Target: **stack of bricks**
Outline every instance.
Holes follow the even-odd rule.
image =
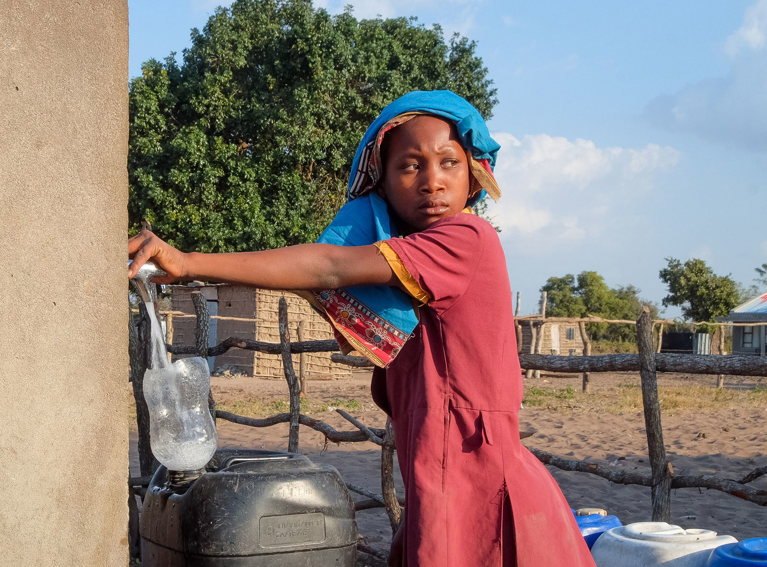
[[[333,334],[329,324],[303,299],[291,293],[258,289],[242,286],[219,285],[201,286],[171,286],[172,311],[195,314],[191,296],[193,292],[199,291],[207,298],[211,313],[216,312],[220,319],[212,318],[210,322],[210,334],[218,344],[225,339],[231,337],[274,343],[279,343],[279,330],[278,313],[279,299],[284,296],[287,302],[289,338],[290,342],[298,342],[298,325],[303,321],[301,341],[312,341],[333,339]],[[264,377],[283,377],[281,356],[234,348],[214,359],[214,371],[230,371],[234,373]],[[351,376],[351,367],[331,362],[331,352],[303,354],[303,370],[305,379],[325,379]],[[173,316],[173,345],[193,345],[195,340],[195,318]],[[298,375],[300,368],[300,355],[294,354],[293,358],[294,370]]]

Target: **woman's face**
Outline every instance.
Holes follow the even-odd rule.
[[[423,115],[411,119],[387,133],[387,149],[384,166],[383,191],[387,201],[401,221],[400,230],[405,234],[423,230],[439,219],[461,212],[466,207],[470,184],[470,174],[467,156],[451,123],[433,116]]]

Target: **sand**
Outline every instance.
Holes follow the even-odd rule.
[[[765,407],[712,410],[704,412],[683,411],[661,416],[666,450],[677,474],[713,474],[724,478],[739,479],[757,467],[767,465],[765,454],[767,403]],[[601,412],[562,409],[557,411],[526,407],[520,411],[520,429],[536,430],[523,444],[570,459],[585,459],[622,470],[649,470],[642,409],[617,415]],[[767,508],[714,490],[700,489],[679,489],[672,491],[672,523],[688,528],[706,528],[741,539],[767,536]],[[650,488],[618,485],[589,473],[569,472],[549,467],[572,508],[598,507],[616,516],[624,523],[651,520]],[[300,452],[317,462],[328,463],[337,468],[345,481],[380,494],[380,448],[371,442],[328,444],[320,433],[302,425],[300,432]],[[311,380],[307,381],[307,397],[330,405],[337,400],[356,400],[360,406],[346,411],[369,427],[384,427],[385,415],[369,400],[369,373],[357,372],[349,379]],[[265,400],[288,400],[285,380],[223,375],[212,377],[212,390],[219,405],[255,397]],[[266,428],[253,428],[218,420],[219,447],[287,450],[288,426],[283,424]],[[358,530],[368,545],[379,552],[386,553],[391,537],[389,522],[383,508],[357,512]],[[601,388],[614,387],[617,381],[640,381],[637,375],[591,374],[591,390],[597,394]],[[580,388],[580,377],[544,375],[532,384],[558,388]],[[311,415],[341,430],[353,430],[354,426],[332,409]],[[764,378],[728,378],[727,386],[734,388],[761,386]],[[680,377],[677,381],[712,385],[712,377]],[[360,554],[358,565],[381,565],[375,557]],[[767,489],[767,476],[750,484],[756,488]],[[401,480],[396,472],[399,494],[403,495]],[[135,436],[132,432],[132,447],[135,454]]]

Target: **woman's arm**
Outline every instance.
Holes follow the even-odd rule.
[[[170,283],[179,279],[198,279],[206,281],[243,284],[270,289],[326,289],[359,285],[398,285],[398,281],[385,259],[374,245],[349,247],[324,244],[307,244],[256,252],[210,254],[198,253],[184,253],[166,243],[149,231],[144,230],[128,240],[129,256],[134,260],[129,269],[129,277],[133,277],[141,266],[150,260],[167,272],[167,276],[154,279],[158,283]]]

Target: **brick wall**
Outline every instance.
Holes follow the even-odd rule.
[[[302,341],[324,340],[333,339],[333,334],[329,324],[303,299],[289,292],[257,289],[243,286],[218,285],[198,287],[171,286],[172,310],[194,315],[194,308],[191,297],[193,291],[202,290],[208,300],[217,300],[219,319],[211,318],[211,326],[216,325],[217,344],[231,336],[247,339],[279,344],[278,307],[280,298],[285,296],[288,307],[288,325],[291,342],[298,342],[298,324],[303,321],[303,332]],[[214,371],[229,371],[242,374],[266,377],[284,377],[281,356],[240,349],[231,349],[226,353],[215,358]],[[305,353],[302,358],[305,379],[320,379],[334,377],[350,376],[352,370],[347,366],[333,363],[330,358],[331,352],[321,353]],[[193,345],[195,341],[195,318],[174,316],[172,345]],[[295,354],[293,358],[294,370],[299,374],[301,355]],[[248,319],[247,321],[233,320],[226,318]]]
[[[307,341],[332,339],[333,335],[330,325],[318,314],[314,311],[307,301],[291,293],[258,289],[257,300],[259,307],[259,314],[256,340],[270,342],[279,342],[278,307],[280,297],[286,297],[288,309],[288,325],[291,342],[297,341],[297,329],[300,322],[304,321],[302,341]],[[330,359],[330,353],[304,353],[304,371],[307,379],[325,378],[333,376],[348,376],[352,373],[348,366],[333,363]],[[281,358],[256,352],[256,375],[282,376],[283,372]],[[299,373],[299,355],[295,354],[293,358],[294,370]]]
[[[252,340],[256,340],[257,316],[258,312],[257,301],[257,290],[252,288],[237,286],[218,286],[218,316],[248,319],[243,321],[221,319],[217,321],[217,337],[219,343],[225,339],[233,336]],[[215,370],[231,370],[232,372],[250,375],[256,374],[256,353],[245,349],[233,348],[226,353],[215,358]]]

